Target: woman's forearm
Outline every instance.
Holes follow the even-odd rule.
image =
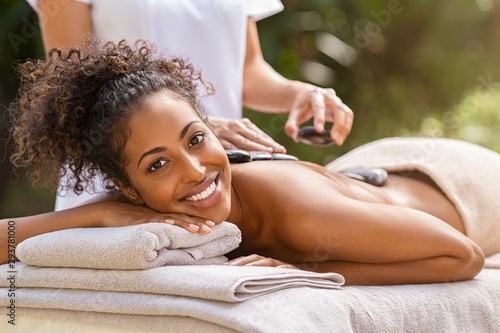
[[[7,219],[0,220],[0,265],[12,260],[13,251],[18,244],[28,238],[41,234],[65,229],[101,226],[100,208],[98,203],[83,206],[61,211],[47,213],[31,216]]]
[[[155,211],[143,205],[134,204],[124,200],[122,195],[104,194],[93,199],[101,200],[65,210],[32,216],[0,220],[0,264],[7,263],[16,245],[28,238],[38,235],[55,231],[74,228],[118,227],[155,222],[176,225],[194,233],[209,234],[216,223],[199,217],[175,213],[170,214]]]
[[[476,245],[472,245],[468,252],[460,256],[453,256],[445,255],[405,262],[385,263],[381,264],[375,263],[363,263],[343,261],[313,262],[294,264],[300,269],[317,272],[331,272],[338,273],[344,276],[346,280],[346,285],[389,285],[423,283],[430,283],[451,282],[472,279],[482,269],[484,262],[484,256],[480,248]]]

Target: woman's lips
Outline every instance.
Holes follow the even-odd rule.
[[[215,179],[208,188],[200,193],[193,195],[184,199],[188,200],[186,201],[191,201],[195,202],[201,200],[206,199],[206,198],[211,196],[215,190],[216,186],[216,184]]]
[[[217,175],[208,179],[207,178],[208,185],[201,187],[203,188],[198,190],[197,189],[198,193],[191,194],[187,197],[184,198],[184,202],[192,206],[195,206],[199,208],[207,208],[212,206],[216,204],[219,200],[222,194],[221,191],[220,177]]]

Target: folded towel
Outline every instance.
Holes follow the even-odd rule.
[[[219,264],[228,259],[223,255],[238,247],[241,240],[241,232],[235,225],[227,222],[214,226],[211,233],[206,235],[190,232],[182,228],[164,223],[151,223],[121,227],[97,228],[79,228],[63,230],[36,236],[21,242],[16,248],[16,255],[22,261],[31,265],[50,267],[68,267],[106,269],[147,269],[169,265],[196,265]]]
[[[16,288],[24,289],[29,288],[51,288],[60,290],[69,289],[105,292],[114,292],[148,294],[180,296],[230,302],[238,302],[279,290],[300,287],[306,287],[326,289],[339,289],[344,282],[344,278],[340,275],[335,273],[317,273],[293,269],[267,267],[208,265],[167,266],[144,270],[103,270],[68,268],[40,267],[33,266],[22,263],[15,263],[15,280]],[[1,276],[10,276],[12,269],[7,264],[0,266]],[[0,288],[9,286],[10,281],[6,279],[0,279]],[[128,302],[125,297],[123,302]]]

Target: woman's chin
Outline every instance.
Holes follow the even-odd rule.
[[[228,205],[225,207],[221,205],[221,206],[217,207],[219,208],[217,212],[213,214],[209,214],[210,216],[206,218],[216,224],[219,224],[225,221],[227,221],[228,216],[229,218],[230,210],[230,205]]]

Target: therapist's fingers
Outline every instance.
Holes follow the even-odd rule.
[[[271,153],[284,153],[287,151],[283,146],[276,142],[268,135],[249,120],[245,118],[241,119],[229,119],[214,117],[210,118],[211,129],[220,141],[225,149],[241,149],[251,151],[265,151]]]
[[[285,133],[289,136],[296,142],[299,142],[298,137],[299,127],[298,123],[292,113],[290,113],[289,117],[286,122],[285,125]]]
[[[305,93],[299,93],[296,97],[293,104],[288,117],[287,121],[285,125],[285,133],[291,137],[296,142],[298,142],[298,134],[300,125],[308,120],[312,117],[312,110],[309,99],[310,99],[310,90]]]
[[[308,84],[304,89],[297,94],[285,126],[285,132],[297,142],[298,142],[298,132],[301,124],[313,117],[314,126],[317,132],[322,132],[324,129],[326,121],[333,121],[333,115],[329,115],[327,112],[327,106],[332,104],[332,98],[331,93],[335,94],[334,89],[325,89],[316,87]]]
[[[334,121],[334,124],[332,128],[331,135],[332,139],[339,145],[343,144],[343,143],[351,131],[354,119],[354,114],[350,108],[346,104],[342,107],[344,108],[343,112],[340,112],[336,115],[339,121]]]
[[[310,101],[311,107],[314,119],[314,126],[317,132],[322,132],[324,129],[326,118],[326,111],[325,102],[326,102],[324,89],[317,89],[311,94]]]
[[[256,125],[247,118],[240,119],[240,126],[242,126],[241,135],[253,142],[261,144],[272,148],[274,153],[286,153],[285,147],[281,145],[276,142],[267,134],[263,131]],[[249,150],[256,150],[254,149],[246,149]]]
[[[333,121],[334,124],[331,131],[331,137],[338,145],[342,145],[345,140],[350,133],[352,126],[354,118],[354,114],[350,108],[342,102],[342,100],[338,97],[333,89],[325,89],[326,92],[325,97],[325,103],[327,111],[327,120]]]
[[[225,138],[218,138],[225,150],[232,150],[239,149],[236,146],[229,141],[224,139]]]

